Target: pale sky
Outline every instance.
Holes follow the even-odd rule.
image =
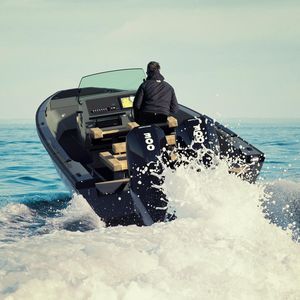
[[[113,69],[133,67],[144,67],[151,60],[160,61],[161,71],[167,81],[174,86],[179,102],[212,117],[219,118],[243,117],[274,118],[300,118],[300,1],[226,0],[185,1],[165,0],[142,1],[134,0],[87,1],[71,0],[0,0],[0,101],[1,105],[0,118],[22,118],[33,119],[38,105],[50,95],[59,90],[77,87],[81,77],[88,74]]]

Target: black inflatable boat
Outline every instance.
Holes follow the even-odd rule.
[[[137,88],[145,77],[143,69],[135,68],[98,73],[83,77],[78,88],[60,91],[47,98],[39,107],[36,114],[36,125],[39,136],[66,185],[73,191],[83,195],[93,209],[108,226],[136,224],[141,225],[150,225],[155,222],[175,218],[167,213],[167,198],[158,187],[163,179],[154,175],[161,173],[162,167],[168,165],[172,168],[188,162],[187,157],[197,158],[202,150],[199,163],[209,168],[215,157],[232,161],[228,169],[249,182],[255,182],[264,161],[264,154],[256,148],[245,141],[230,130],[207,116],[181,105],[177,113],[169,117],[166,123],[140,127],[134,120],[132,105]]]

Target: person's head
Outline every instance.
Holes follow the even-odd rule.
[[[147,74],[149,75],[154,73],[160,70],[160,66],[158,62],[152,61],[148,63],[147,68]]]

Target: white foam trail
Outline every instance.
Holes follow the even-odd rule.
[[[32,215],[33,217],[33,213],[26,205],[19,203],[11,203],[1,208],[0,213],[0,218],[1,222],[5,222],[6,223],[10,222],[17,217],[21,217],[25,219],[31,219]]]
[[[100,219],[94,212],[85,199],[80,195],[74,194],[72,198],[68,204],[67,208],[61,210],[57,209],[56,214],[52,216],[47,216],[47,211],[43,212],[41,207],[38,206],[30,209],[26,204],[18,203],[11,203],[5,206],[0,209],[0,242],[12,242],[24,237],[26,237],[38,234],[47,234],[55,230],[68,230],[75,231],[79,230],[81,231],[92,230],[96,228],[103,227],[104,223]],[[51,202],[49,202],[49,210],[51,210]]]
[[[260,205],[265,194],[263,186],[252,185],[228,174],[224,166],[216,169],[197,172],[188,168],[180,168],[175,172],[167,171],[164,187],[178,213],[178,219],[169,223],[155,224],[149,227],[140,227],[134,226],[109,228],[99,227],[92,231],[76,232],[57,230],[50,234],[25,238],[16,243],[0,245],[0,298],[8,300],[15,299],[166,299],[295,299],[300,296],[300,246],[291,240],[290,235],[264,218]]]
[[[69,204],[66,209],[62,210],[60,216],[55,218],[47,219],[47,226],[53,227],[56,229],[70,229],[73,225],[75,232],[78,226],[88,227],[89,229],[93,229],[105,226],[105,224],[101,220],[95,213],[87,202],[82,195],[73,194],[72,198]]]
[[[25,205],[20,203],[12,203],[0,208],[0,241],[12,241],[17,236],[28,235],[28,231],[27,227],[34,224],[35,221],[34,218],[35,217],[34,212]]]
[[[292,230],[293,239],[300,242],[300,186],[299,182],[295,182],[284,180],[278,180],[271,183],[267,183],[266,189],[271,196],[264,204],[266,215],[276,224],[281,227],[285,230],[287,229]]]

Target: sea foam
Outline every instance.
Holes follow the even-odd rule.
[[[81,196],[74,195],[69,207],[53,222],[48,220],[51,226],[50,233],[23,238],[13,243],[5,243],[0,246],[0,298],[7,299],[168,299],[295,299],[300,296],[300,265],[299,244],[292,240],[292,230],[283,230],[266,218],[264,203],[271,201],[276,193],[270,194],[266,184],[250,184],[227,172],[226,167],[221,164],[216,168],[199,172],[195,169],[181,166],[175,172],[168,169],[164,172],[165,180],[163,188],[170,199],[170,203],[177,216],[176,221],[155,224],[149,227],[140,227],[134,226],[105,228],[91,209],[87,207]],[[92,230],[75,232],[68,230],[64,224],[86,218],[90,220]],[[81,218],[77,217],[81,211]]]

